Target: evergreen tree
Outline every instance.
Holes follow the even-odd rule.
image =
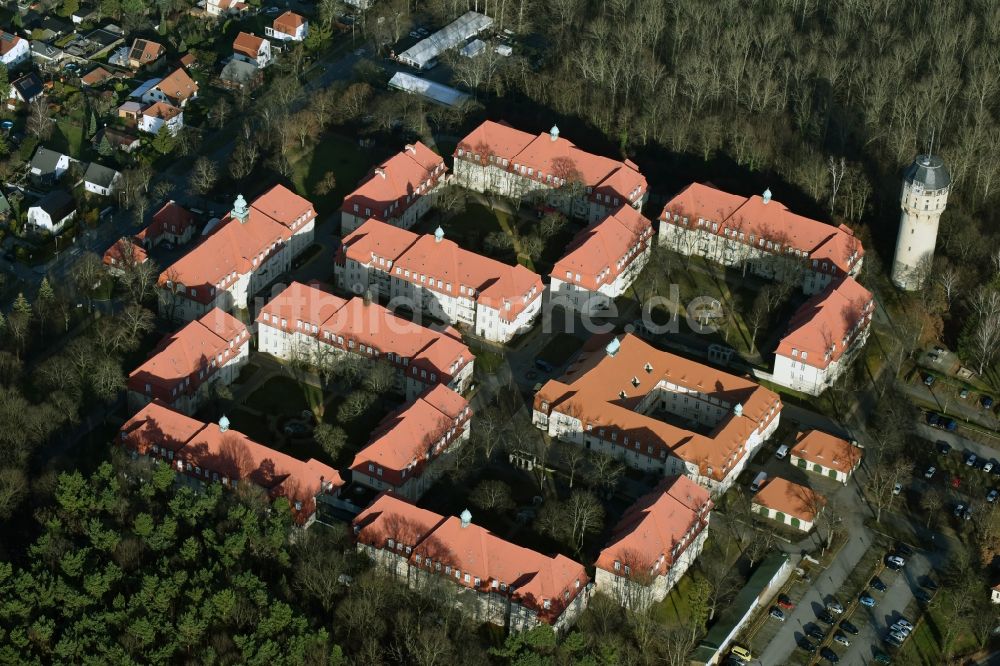
[[[170,133],[165,123],[160,128],[153,140],[152,145],[155,150],[161,154],[165,155],[171,152],[175,145],[175,139]]]
[[[6,99],[9,95],[10,90],[8,70],[5,64],[0,63],[0,98]]]
[[[88,137],[92,137],[96,134],[97,130],[97,121],[96,116],[92,109],[89,115],[89,120]]]
[[[50,305],[55,299],[55,293],[47,277],[44,277],[40,285],[38,295],[38,304],[44,306]]]
[[[98,145],[98,152],[101,156],[105,157],[109,157],[114,153],[113,147],[105,132]]]

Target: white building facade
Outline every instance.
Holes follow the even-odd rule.
[[[894,284],[901,289],[908,291],[919,289],[926,281],[932,267],[938,229],[941,216],[945,209],[950,188],[950,176],[941,158],[935,155],[920,155],[905,172],[901,198],[901,216],[891,277]]]

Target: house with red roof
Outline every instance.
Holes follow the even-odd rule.
[[[609,543],[601,552],[595,564],[595,582],[597,590],[607,594],[629,609],[640,610],[663,599],[701,553],[707,537],[712,502],[708,491],[684,476],[674,476],[662,480],[655,489],[627,509],[613,531]]]
[[[158,301],[161,315],[167,318],[188,321],[199,317],[216,307],[228,312],[247,308],[249,298],[289,270],[292,260],[311,244],[314,236],[316,213],[311,203],[282,185],[276,185],[249,204],[239,194],[233,207],[202,241],[160,274],[158,281]]]
[[[434,330],[398,317],[385,308],[357,297],[346,300],[312,286],[294,282],[263,306],[258,315],[258,350],[286,360],[301,359],[320,367],[342,354],[353,354],[372,361],[385,360],[397,368],[398,388],[410,402],[430,387],[441,384],[458,393],[466,392],[472,380],[474,356],[454,329]]]
[[[198,84],[190,77],[184,69],[179,67],[162,79],[152,79],[146,82],[129,96],[138,96],[145,104],[153,104],[157,102],[165,102],[176,107],[183,108],[189,100],[196,98],[199,90]]]
[[[0,30],[0,63],[4,64],[6,67],[11,68],[28,59],[31,53],[29,41],[9,32]]]
[[[494,121],[485,121],[457,144],[453,166],[456,180],[464,186],[479,192],[489,192],[516,199],[539,197],[565,214],[597,222],[626,204],[640,210],[648,197],[647,181],[631,160],[617,160],[583,151],[561,136],[558,127],[553,126],[549,132],[534,135]]]
[[[825,508],[826,498],[807,486],[792,482],[781,477],[772,477],[766,481],[751,501],[751,511],[756,514],[802,531],[807,532],[812,529],[816,520]]]
[[[777,394],[752,381],[656,348],[631,333],[617,336],[597,335],[587,342],[561,378],[547,381],[534,397],[533,423],[552,437],[611,456],[640,471],[666,476],[685,474],[714,495],[724,493],[779,424],[782,402]],[[683,428],[675,423],[693,424]]]
[[[552,303],[589,314],[595,314],[608,309],[615,298],[623,294],[634,281],[648,262],[654,235],[653,224],[632,206],[622,205],[619,209],[601,220],[580,231],[567,247],[566,254],[556,261],[551,272],[549,290]]]
[[[248,13],[250,8],[249,4],[240,0],[206,0],[205,10],[207,15],[214,17],[237,16],[242,16]]]
[[[260,69],[267,67],[270,63],[272,58],[270,43],[267,39],[248,33],[240,31],[233,43],[233,57],[253,65]]]
[[[859,466],[862,459],[862,450],[855,441],[848,440],[817,430],[810,430],[797,433],[796,442],[789,452],[789,463],[805,470],[839,481],[846,484],[853,472]]]
[[[346,235],[356,229],[369,219],[375,219],[405,229],[411,228],[433,205],[437,188],[443,181],[447,170],[442,158],[419,141],[405,146],[403,151],[395,155],[369,173],[354,192],[345,197],[341,211],[342,234]]]
[[[812,395],[818,395],[835,382],[866,343],[875,307],[873,294],[849,276],[828,285],[821,293],[815,295],[795,312],[782,339],[775,350],[775,360],[772,378],[776,383]]]
[[[224,488],[235,490],[244,485],[260,487],[273,500],[283,498],[288,501],[295,524],[307,528],[315,519],[318,498],[334,496],[344,484],[337,470],[314,459],[302,461],[258,443],[232,428],[224,415],[218,423],[204,423],[171,409],[159,401],[153,401],[144,407],[122,426],[119,433],[119,443],[135,457],[150,460],[155,464],[168,464],[187,483],[199,489],[210,483],[221,483]]]
[[[593,587],[583,565],[562,555],[549,556],[511,543],[472,523],[471,513],[466,509],[459,517],[443,516],[416,506],[390,493],[382,493],[375,502],[357,516],[352,523],[357,549],[412,588],[425,589],[433,586],[440,591],[441,582],[446,581],[453,586],[455,603],[477,621],[507,627],[510,632],[520,632],[545,623],[560,633],[569,629],[586,607]]]
[[[772,199],[770,189],[758,196],[745,197],[724,192],[708,184],[692,183],[667,203],[660,216],[660,243],[681,254],[701,256],[723,265],[739,267],[766,278],[800,283],[805,294],[817,294],[832,282],[859,273],[865,250],[850,228],[843,225],[835,226],[792,213],[786,206]]]
[[[521,265],[512,266],[464,249],[444,237],[444,231],[439,227],[434,235],[419,235],[372,218],[344,238],[335,262],[335,277],[340,287],[358,294],[368,294],[410,304],[411,308],[440,320],[464,326],[474,334],[494,342],[504,342],[529,329],[540,313],[544,288],[540,276]]]
[[[146,133],[157,134],[161,128],[166,127],[168,132],[174,136],[184,127],[183,110],[166,102],[156,102],[144,108],[138,119],[138,129]]]
[[[135,265],[144,263],[148,260],[148,256],[144,248],[137,244],[127,237],[122,237],[109,247],[103,255],[103,263],[107,268],[108,272],[113,275],[123,275],[126,269]]]
[[[353,481],[377,490],[390,490],[397,495],[412,501],[418,500],[440,475],[442,466],[440,459],[465,443],[469,438],[472,411],[468,403],[461,395],[440,383],[427,390],[413,402],[390,414],[376,427],[369,442],[355,457],[351,467]]]
[[[289,10],[275,18],[271,26],[265,27],[265,36],[282,41],[303,41],[308,34],[309,25],[307,20],[302,16]]]
[[[161,242],[168,242],[178,245],[189,242],[196,231],[194,215],[188,210],[174,201],[169,199],[153,216],[151,223],[134,237],[146,248],[154,247]]]
[[[158,400],[173,409],[191,415],[200,407],[209,396],[212,386],[219,384],[226,386],[234,381],[249,358],[250,331],[244,323],[219,309],[213,309],[201,318],[191,322],[163,339],[144,363],[130,373],[127,382],[127,399],[130,410],[135,411],[154,400]]]

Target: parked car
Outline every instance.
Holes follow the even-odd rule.
[[[914,592],[914,596],[920,601],[925,603],[929,603],[932,599],[932,594],[923,589],[919,589]]]
[[[824,610],[817,613],[817,618],[822,622],[828,625],[832,625],[835,623],[835,619],[829,612]]]
[[[929,590],[938,590],[938,585],[930,576],[925,576],[920,582],[921,586]]]
[[[841,620],[839,624],[840,629],[847,633],[854,635],[858,635],[859,631],[857,627],[847,620]]]
[[[933,385],[935,381],[935,377],[932,375],[928,374],[924,377],[923,381],[924,385],[928,386],[929,387]]]
[[[902,632],[896,631],[890,631],[890,636],[902,642],[905,641],[908,635]]]
[[[887,633],[883,640],[887,643],[897,648],[903,646],[903,640],[898,638],[891,633]]]
[[[843,606],[839,602],[835,600],[830,600],[826,605],[826,609],[832,613],[839,614],[843,614],[844,610]]]
[[[789,447],[786,445],[782,445],[776,450],[775,457],[778,459],[784,459],[787,455],[789,451]]]
[[[542,359],[535,359],[535,366],[539,369],[545,372],[551,372],[554,370],[554,366],[550,363]]]
[[[838,631],[833,638],[834,641],[846,647],[850,647],[850,642],[846,635]]]
[[[733,655],[746,662],[750,662],[753,658],[752,654],[747,648],[740,645],[733,645],[730,651],[732,655]]]
[[[908,632],[914,630],[914,626],[906,617],[900,616],[902,617],[897,618],[895,622],[900,625],[906,628]]]
[[[987,494],[986,498],[987,502],[991,503],[995,502],[998,496],[1000,496],[1000,492],[996,489],[991,489],[989,493]]]
[[[935,413],[928,413],[927,418],[928,424],[933,427],[938,427],[941,421],[941,417]]]
[[[908,636],[911,630],[897,622],[890,626],[890,631],[901,634],[904,636]]]
[[[944,425],[947,431],[951,432],[955,432],[957,429],[957,422],[953,419],[948,419]]]
[[[798,639],[797,644],[799,648],[810,654],[815,653],[816,649],[816,645],[807,638],[803,636]]]
[[[966,399],[969,397],[969,393],[968,389],[963,388],[959,393],[959,397],[962,399]]]
[[[873,653],[873,657],[876,663],[887,665],[892,663],[889,655],[881,650],[876,648]]]
[[[859,597],[859,602],[866,607],[871,608],[877,604],[876,599],[866,592],[863,592]]]
[[[992,397],[985,395],[981,397],[980,403],[984,408],[989,409],[993,408],[994,401]]]
[[[972,467],[976,464],[977,456],[973,453],[969,453],[965,461],[966,466]]]
[[[879,579],[878,577],[874,577],[870,582],[870,587],[875,590],[879,592],[885,592],[887,588],[884,582]]]
[[[924,475],[925,479],[932,479],[934,476],[936,472],[936,468],[935,466],[931,466],[925,471]]]
[[[825,647],[820,650],[820,656],[827,661],[831,663],[839,663],[839,657],[833,650],[828,647]]]
[[[895,483],[893,487],[893,492],[892,490],[893,495],[897,495],[901,494],[902,488],[902,484],[900,483]]]
[[[777,605],[784,609],[792,609],[796,606],[790,599],[787,594],[779,594],[777,598]]]
[[[785,620],[785,615],[783,611],[776,606],[770,609],[769,616],[782,622],[786,621]]]
[[[966,508],[964,503],[958,503],[953,511],[953,515],[957,518],[961,518]]]
[[[817,640],[823,640],[825,637],[825,633],[819,626],[814,623],[811,623],[805,626],[805,633],[810,637]]]
[[[951,445],[947,442],[943,440],[937,440],[937,449],[940,455],[947,455],[951,450]]]
[[[971,504],[967,506],[966,506],[962,516],[966,521],[971,520],[972,510]]]
[[[994,461],[988,460],[983,463],[982,468],[983,472],[990,472],[994,469],[995,465]]]
[[[905,559],[897,555],[888,555],[886,558],[886,563],[890,568],[894,568],[897,570],[904,567],[906,563]]]
[[[962,481],[961,477],[957,475],[953,475],[951,479],[951,486],[956,489],[960,488]]]

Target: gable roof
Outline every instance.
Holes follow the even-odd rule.
[[[746,455],[746,443],[754,431],[762,431],[780,414],[781,402],[778,395],[749,379],[730,374],[692,360],[659,350],[631,333],[617,336],[597,335],[589,340],[561,378],[549,380],[535,395],[534,409],[547,414],[556,411],[581,419],[594,434],[615,445],[632,447],[637,454],[664,461],[671,454],[697,466],[702,474],[721,481]],[[688,430],[636,411],[640,404],[661,381],[679,386],[702,401],[706,415],[715,413],[719,421],[708,434]],[[609,345],[618,347],[612,355],[608,351]],[[741,406],[739,415],[734,411],[737,404]]]
[[[171,199],[163,205],[153,216],[150,224],[136,235],[137,239],[141,241],[156,239],[164,233],[183,235],[188,227],[194,223],[194,217],[192,213]]]
[[[0,31],[0,55],[5,55],[16,47],[22,40],[19,36],[13,34],[6,31]]]
[[[251,82],[255,77],[260,76],[261,71],[253,64],[232,57],[226,64],[220,73],[220,79],[226,81],[234,83],[245,84]]]
[[[182,110],[166,102],[158,101],[143,110],[142,115],[147,117],[158,118],[168,121],[176,117],[182,113]]]
[[[85,85],[92,86],[97,85],[112,77],[111,73],[101,66],[97,66],[81,78],[81,82]]]
[[[27,74],[17,79],[10,84],[12,88],[16,89],[21,99],[26,101],[30,101],[44,92],[44,83],[38,73],[32,71]]]
[[[580,231],[569,244],[565,253],[553,266],[550,277],[594,291],[604,284],[613,282],[619,275],[627,270],[635,258],[641,255],[650,242],[653,232],[653,225],[640,212],[628,204],[624,204],[612,214]]]
[[[129,60],[138,62],[140,66],[154,61],[160,57],[165,52],[165,48],[161,44],[151,41],[143,39],[135,39],[129,52]]]
[[[178,67],[155,85],[164,95],[178,103],[183,103],[188,99],[197,95],[198,89],[198,85],[187,73],[183,68]]]
[[[48,193],[37,202],[34,207],[40,208],[46,212],[53,221],[58,221],[63,219],[76,210],[76,204],[74,198],[66,191],[57,189]]]
[[[159,78],[152,78],[145,81],[138,87],[128,94],[130,98],[140,98],[153,89],[158,87],[163,80]]]
[[[84,177],[85,182],[94,184],[104,188],[110,188],[118,174],[116,170],[106,167],[95,162],[91,162],[85,172]]]
[[[777,347],[776,354],[822,369],[837,361],[850,346],[857,334],[869,325],[875,306],[872,294],[851,277],[847,276],[830,284],[821,292],[811,298],[797,310],[789,322],[787,330]]]
[[[754,497],[752,501],[757,504],[807,522],[813,522],[826,502],[824,497],[807,486],[795,483],[781,477],[770,477]]]
[[[102,259],[104,264],[108,266],[113,266],[126,263],[137,264],[144,263],[149,259],[145,249],[135,243],[127,237],[122,237],[109,247],[105,252]]]
[[[684,226],[684,218],[688,219],[688,228],[694,228],[699,218],[720,225],[714,232],[710,227],[700,228],[703,233],[723,234],[728,231],[744,232],[747,243],[755,242],[757,250],[765,250],[769,241],[779,246],[770,252],[784,252],[790,247],[817,262],[816,271],[822,262],[829,262],[828,272],[850,274],[865,252],[851,229],[843,225],[835,226],[792,213],[786,206],[772,199],[766,202],[760,195],[745,197],[724,192],[708,184],[691,183],[665,205],[659,218],[666,223]]]
[[[849,441],[818,430],[808,430],[797,434],[796,443],[790,450],[791,455],[812,463],[850,475],[860,463],[862,458],[862,449]]]
[[[300,26],[306,25],[307,21],[304,17],[289,10],[274,19],[272,26],[275,30],[287,34],[294,34]]]
[[[238,34],[233,43],[233,48],[234,52],[242,54],[252,58],[256,59],[262,48],[265,40],[255,35],[241,31]]]
[[[56,169],[60,160],[65,156],[61,153],[47,148],[39,145],[30,163],[31,170],[39,170],[42,175],[53,173]]]
[[[627,509],[613,530],[609,543],[599,555],[596,566],[610,572],[624,573],[624,569],[615,570],[615,561],[627,566],[637,575],[649,573],[655,576],[667,573],[683,550],[693,539],[693,532],[708,524],[708,513],[713,506],[709,492],[684,475],[663,479],[653,491],[642,497]]]
[[[352,193],[343,199],[342,211],[359,216],[367,207],[371,209],[371,217],[384,221],[391,217],[398,217],[407,209],[447,171],[443,159],[420,141],[405,146],[403,150],[373,169]],[[353,212],[356,204],[360,212]]]

